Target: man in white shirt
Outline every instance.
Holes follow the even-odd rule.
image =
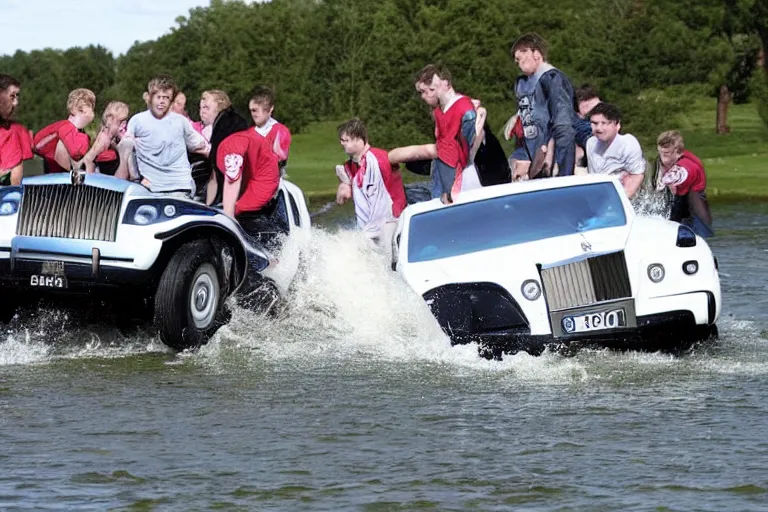
[[[615,106],[608,103],[599,103],[589,112],[589,119],[591,124],[593,135],[587,142],[586,149],[589,174],[612,174],[619,178],[627,195],[630,199],[636,194],[643,182],[647,163],[643,156],[641,146],[635,137],[630,134],[620,134],[621,124],[621,111]]]
[[[191,175],[191,168],[186,151],[198,152],[207,155],[210,147],[203,137],[195,131],[187,118],[170,110],[178,90],[175,81],[168,75],[159,75],[151,80],[148,85],[148,110],[135,115],[128,121],[127,132],[124,137],[135,151],[135,158],[142,184],[153,192],[185,196],[191,196],[195,190],[195,185]]]

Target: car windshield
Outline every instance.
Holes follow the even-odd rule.
[[[554,237],[625,225],[626,219],[623,203],[613,183],[600,183],[549,189],[509,195],[447,207],[412,216],[410,222],[408,262],[423,262]]]

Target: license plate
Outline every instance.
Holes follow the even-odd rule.
[[[627,326],[627,316],[624,309],[615,309],[615,310],[563,317],[562,322],[563,331],[567,334],[587,332],[604,330],[622,328]]]
[[[50,275],[31,275],[30,278],[30,286],[38,287],[51,288],[67,288],[67,282],[66,277],[62,276]]]

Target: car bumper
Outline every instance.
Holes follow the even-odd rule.
[[[503,353],[511,354],[521,351],[537,354],[552,346],[606,348],[625,350],[654,351],[664,351],[673,352],[689,348],[693,344],[706,339],[716,332],[714,325],[718,309],[715,295],[710,292],[696,292],[675,298],[678,308],[683,304],[686,309],[675,309],[669,308],[666,311],[637,315],[635,323],[632,327],[558,336],[551,334],[532,334],[529,328],[521,327],[489,332],[450,334],[453,343],[460,344],[473,342],[478,343],[484,353],[498,357]],[[652,302],[651,308],[673,303],[671,298],[663,298]],[[644,306],[644,310],[648,311],[648,306]]]
[[[112,293],[118,290],[141,290],[150,288],[154,282],[154,278],[150,271],[124,267],[97,260],[83,261],[67,261],[53,254],[50,259],[26,258],[0,258],[0,285],[4,290],[11,289],[19,291],[25,295],[74,294],[90,294],[99,292]],[[66,287],[41,286],[32,284],[32,276],[41,276],[62,277]],[[57,270],[51,271],[51,262],[57,262]]]

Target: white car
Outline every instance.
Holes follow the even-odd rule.
[[[263,217],[263,226],[256,237],[246,234],[239,224],[219,210],[191,200],[153,194],[143,186],[109,176],[71,172],[25,178],[20,186],[0,187],[0,283],[3,293],[0,321],[11,320],[18,306],[49,298],[62,299],[65,306],[79,308],[95,301],[116,306],[118,320],[129,321],[145,317],[152,322],[164,343],[178,351],[202,345],[229,317],[225,302],[234,293],[247,305],[261,310],[270,308],[287,290],[298,269],[299,253],[285,250],[278,260],[273,254],[282,241],[310,232],[310,219],[303,193],[292,183],[282,179],[275,200]]]
[[[664,219],[638,216],[616,178],[592,175],[563,177],[492,186],[462,193],[454,204],[447,206],[436,200],[410,205],[401,215],[394,239],[393,267],[425,301],[453,343],[479,342],[483,356],[494,357],[523,350],[537,354],[550,344],[573,348],[585,345],[650,350],[677,350],[717,334],[716,323],[721,310],[721,292],[717,263],[707,243],[687,227]]]

